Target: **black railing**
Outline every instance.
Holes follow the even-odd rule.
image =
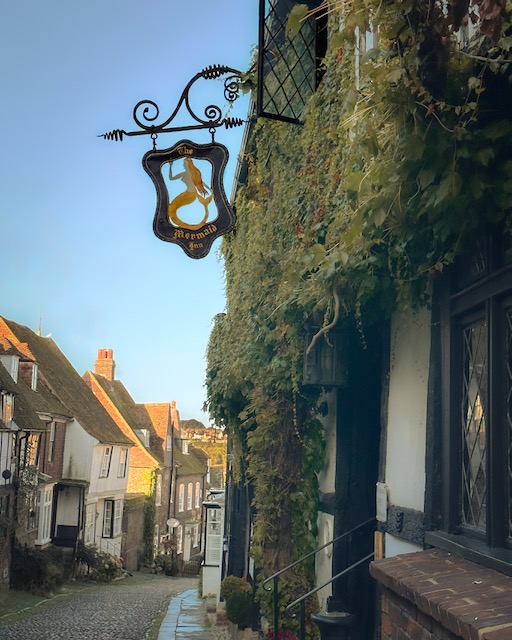
[[[300,605],[300,640],[305,640],[305,602],[307,598],[316,593],[336,580],[374,557],[374,553],[372,552],[335,575],[329,580],[321,585],[318,586],[311,590],[288,605],[285,610],[285,614],[291,617],[296,617],[296,615],[291,612],[297,605]]]
[[[262,586],[266,591],[272,591],[265,586],[273,581],[273,603],[274,625],[274,638],[277,640],[279,628],[279,596],[278,585],[280,576],[296,566],[301,564],[308,559],[314,556],[320,551],[347,537],[376,520],[372,517],[348,531],[340,535],[324,544],[270,576],[263,581]],[[305,601],[309,597],[372,558],[374,554],[372,552],[330,578],[327,582],[311,590],[288,605],[285,610],[286,614],[295,617],[290,611],[298,605],[300,605],[300,615],[299,619],[300,627],[300,640],[305,640]]]

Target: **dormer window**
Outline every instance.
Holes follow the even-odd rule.
[[[14,355],[0,355],[0,360],[16,384],[18,381],[19,361],[19,357]]]
[[[149,447],[150,445],[150,435],[148,430],[146,429],[136,429],[135,431],[137,435],[144,445],[145,447]]]
[[[31,385],[31,389],[35,391],[37,390],[38,372],[38,365],[34,362],[32,366]]]
[[[37,390],[38,372],[38,366],[35,362],[31,361],[21,361],[19,365],[19,376],[31,389],[35,391]]]
[[[185,454],[189,454],[189,444],[188,440],[183,439],[182,442],[182,453]]]
[[[14,399],[13,395],[5,393],[1,395],[1,416],[3,421],[7,426],[11,422],[13,418],[14,408]]]

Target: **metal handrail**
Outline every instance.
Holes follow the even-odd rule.
[[[294,601],[287,606],[285,610],[286,615],[290,617],[296,617],[296,614],[292,614],[291,611],[294,607],[301,603],[309,597],[319,591],[333,582],[340,577],[348,573],[355,568],[360,565],[373,558],[374,556],[374,551],[363,558],[348,567],[334,576],[329,580],[321,585],[316,587]]]
[[[262,585],[263,589],[267,583],[273,580],[292,568],[306,560],[325,548],[346,537],[375,520],[375,517],[372,517],[348,531],[331,540],[294,562],[270,576],[263,581]],[[269,591],[272,589],[264,589]]]
[[[346,537],[370,523],[375,521],[375,517],[372,517],[348,531],[325,543],[311,552],[265,579],[262,584],[262,588],[267,591],[272,591],[272,588],[267,588],[266,585],[273,580],[273,589],[274,593],[273,600],[274,608],[273,612],[274,616],[274,637],[278,638],[279,614],[278,591],[278,581],[280,576],[287,571],[303,562],[325,548]],[[287,606],[285,611],[287,612],[291,605],[301,604],[301,617],[300,621],[301,629],[301,640],[304,640],[305,616],[305,607],[304,602],[306,598],[318,591],[357,566],[368,560],[374,553],[357,562],[330,579],[329,581],[321,586],[316,588],[296,601]]]

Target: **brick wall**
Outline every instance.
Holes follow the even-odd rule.
[[[405,599],[383,587],[381,599],[381,640],[460,640],[460,636],[456,636],[449,631],[443,628],[441,624],[428,615],[424,613]]]
[[[94,364],[94,373],[97,374],[102,375],[108,379],[109,381],[113,381],[115,376],[115,362],[113,359],[113,349],[98,349],[98,356]]]
[[[10,525],[13,525],[9,518],[12,518],[12,507],[14,500],[14,491],[12,487],[0,488],[0,498],[3,509],[0,513],[0,590],[8,588],[10,579],[11,553],[11,532]]]
[[[477,564],[438,550],[430,550],[422,552],[403,555],[371,563],[370,572],[381,586],[381,640],[512,640],[512,578]]]
[[[122,525],[123,535],[123,540],[121,554],[124,561],[124,567],[129,571],[135,571],[139,569],[140,559],[144,551],[144,528],[145,508],[144,510],[145,499],[142,495],[125,499],[123,514],[123,521]]]
[[[41,448],[42,454],[42,459],[39,464],[40,471],[51,476],[53,480],[58,481],[62,479],[66,429],[66,424],[62,422],[56,422],[53,444],[50,437],[50,427],[42,435],[42,444]],[[54,449],[50,457],[50,448]]]

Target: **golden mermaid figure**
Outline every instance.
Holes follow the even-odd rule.
[[[173,176],[172,173],[172,161],[170,162],[169,175],[169,180],[174,180],[181,179],[186,186],[186,190],[181,193],[172,200],[168,207],[168,216],[171,222],[180,227],[192,230],[200,229],[206,222],[209,215],[208,206],[213,197],[213,192],[208,197],[207,193],[211,190],[204,184],[200,171],[193,163],[192,158],[186,157],[184,160],[184,171]],[[178,209],[195,201],[197,199],[204,205],[205,213],[203,220],[198,224],[189,224],[180,219],[177,214]]]

